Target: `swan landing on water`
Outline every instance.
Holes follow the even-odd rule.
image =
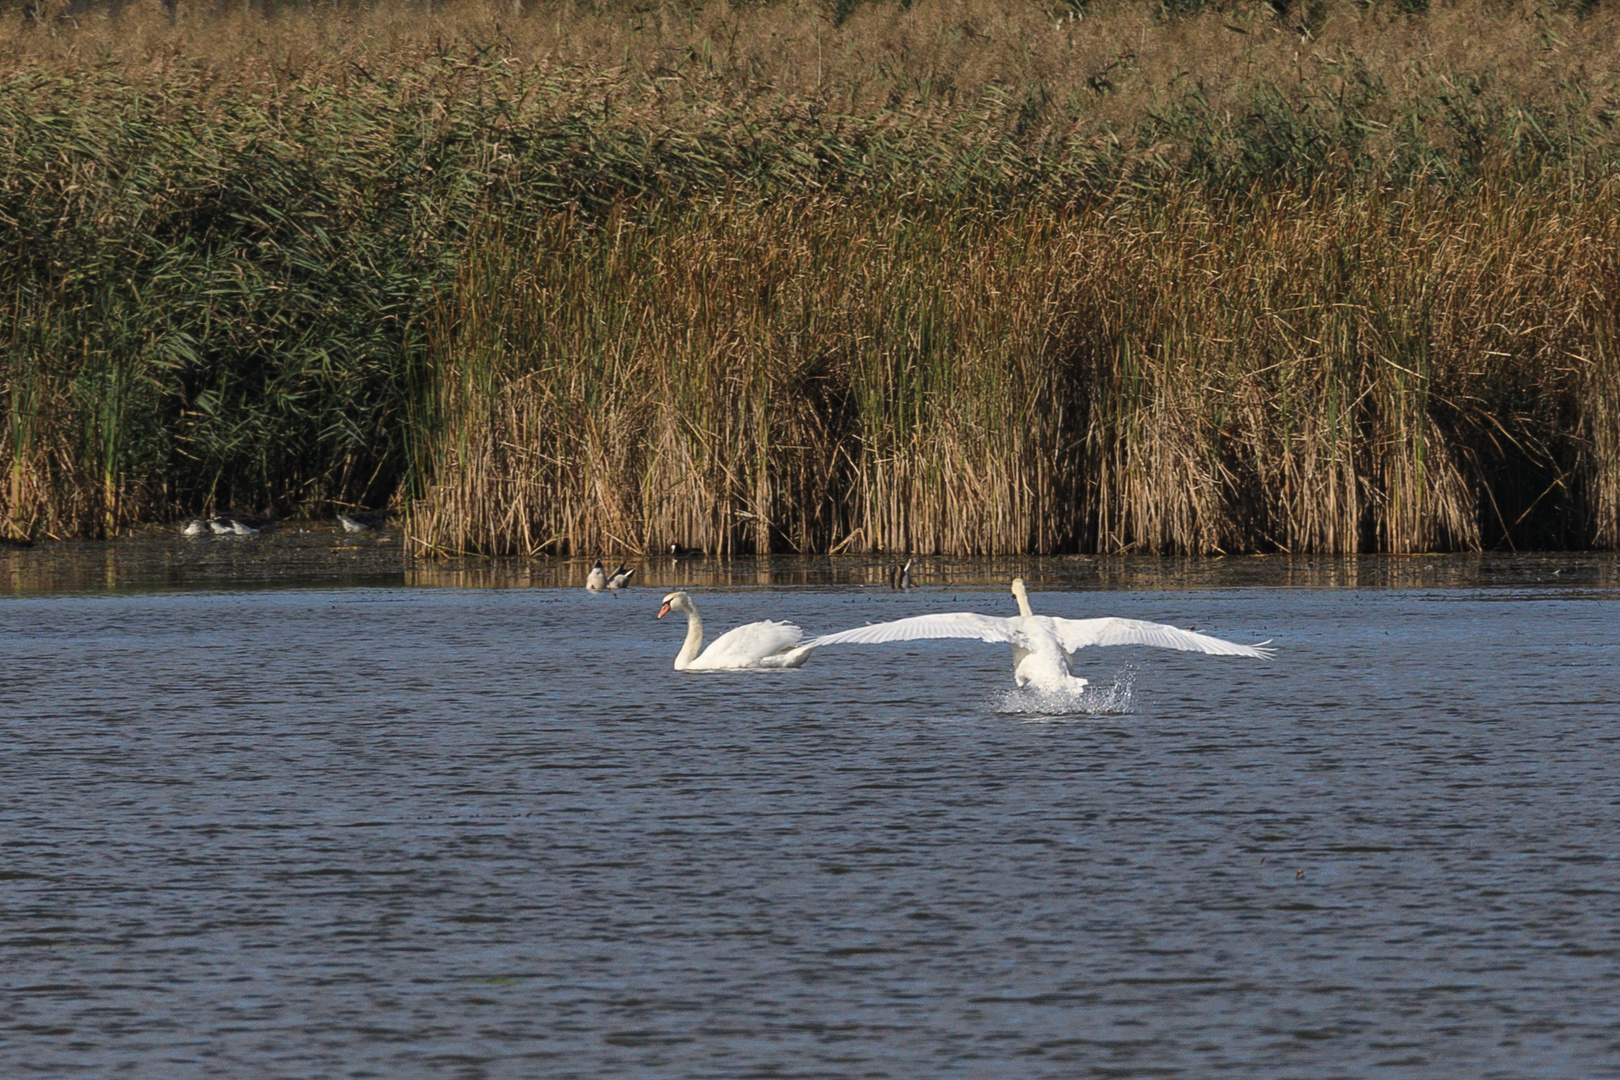
[[[808,649],[838,644],[869,644],[926,639],[958,638],[1011,644],[1016,685],[1052,694],[1077,692],[1088,683],[1070,671],[1076,652],[1088,646],[1139,645],[1205,653],[1270,659],[1274,649],[1244,645],[1162,624],[1121,618],[1069,619],[1035,615],[1030,608],[1022,579],[1013,579],[1012,592],[1019,603],[1021,616],[1004,618],[968,613],[947,613],[923,615],[822,636],[805,643]]]
[[[789,623],[772,621],[761,621],[740,626],[720,636],[705,651],[702,647],[703,623],[695,604],[685,591],[677,591],[666,596],[657,615],[660,619],[671,611],[683,612],[687,615],[688,627],[684,644],[673,665],[675,670],[727,670],[796,668],[802,666],[817,645],[804,642],[801,628]]]

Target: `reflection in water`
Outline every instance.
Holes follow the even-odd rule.
[[[418,559],[407,556],[397,532],[347,535],[335,526],[288,523],[278,532],[254,536],[179,537],[173,530],[151,531],[112,543],[66,542],[23,549],[0,547],[0,595],[64,592],[389,586],[472,588],[583,587],[591,559]],[[1406,588],[1545,587],[1612,590],[1620,587],[1620,556],[1615,553],[1483,554],[1432,556],[1270,556],[1215,558],[1170,558],[1126,556],[914,558],[912,578],[920,588],[999,585],[1021,575],[1033,589],[1196,589],[1241,587]],[[737,558],[655,555],[624,560],[638,569],[630,593],[676,589],[814,586],[884,586],[892,558],[879,555]]]

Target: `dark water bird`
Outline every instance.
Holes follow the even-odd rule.
[[[588,575],[585,587],[588,591],[599,592],[607,588],[607,581],[601,560],[597,559]]]
[[[631,576],[636,572],[634,568],[626,569],[626,564],[622,563],[609,577],[605,587],[610,590],[618,590],[629,586]]]
[[[259,533],[276,531],[277,523],[273,518],[261,515],[230,515],[219,519],[228,525],[230,532],[240,536],[245,536]]]
[[[671,558],[678,559],[692,557],[700,557],[704,554],[701,549],[693,548],[684,546],[678,543],[671,543],[667,549],[667,553]]]
[[[886,574],[886,580],[889,588],[899,590],[906,590],[914,587],[910,574],[910,568],[913,560],[908,559],[904,565],[893,565],[888,568]]]

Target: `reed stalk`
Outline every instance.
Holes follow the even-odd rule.
[[[1555,202],[1559,186],[1464,198],[1439,185],[1345,193],[1323,186],[1235,198],[1200,186],[991,215],[935,206],[824,195],[749,205],[734,198],[695,208],[623,208],[599,223],[560,215],[531,234],[497,227],[479,235],[435,349],[446,437],[411,530],[427,550],[544,553],[656,550],[672,542],[719,552],[834,549],[956,554],[1039,552],[1402,552],[1477,548],[1560,528],[1557,544],[1596,542],[1613,520],[1603,485],[1612,483],[1613,399],[1593,394],[1614,312],[1592,308],[1612,272],[1617,190],[1606,183],[1574,201]],[[1537,482],[1567,485],[1576,474],[1597,497],[1560,525],[1535,515]]]

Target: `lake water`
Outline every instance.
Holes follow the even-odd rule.
[[[1620,1071],[1620,597],[1614,558],[1188,563],[1088,560],[929,564],[913,594],[874,588],[876,562],[647,563],[644,586],[617,597],[540,586],[582,579],[583,564],[399,566],[397,548],[324,536],[254,547],[92,546],[0,554],[0,881],[0,1075],[514,1077],[1616,1076]],[[1097,693],[1058,716],[1013,690],[1007,649],[963,641],[825,649],[798,672],[678,674],[669,669],[685,624],[653,620],[665,582],[691,583],[712,634],[748,620],[788,617],[815,633],[933,610],[1014,614],[1003,575],[1028,567],[1039,612],[1151,618],[1281,649],[1273,663],[1131,649],[1091,650],[1082,667]]]

